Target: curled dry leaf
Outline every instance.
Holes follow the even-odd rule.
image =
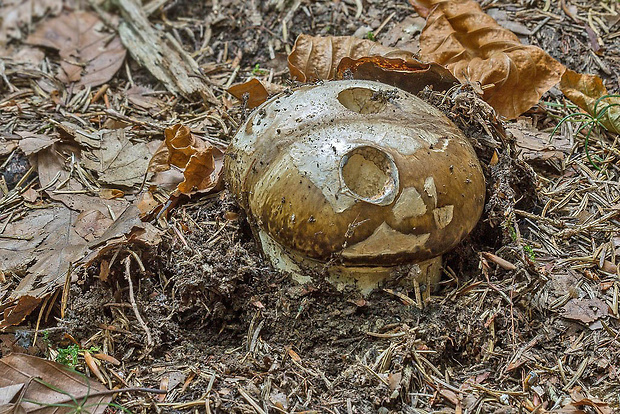
[[[340,62],[345,56],[354,59],[372,56],[383,56],[391,58],[406,58],[412,56],[411,52],[402,51],[394,48],[384,46],[375,42],[350,36],[330,36],[326,37],[305,35],[301,34],[296,40],[293,49],[288,57],[288,65],[292,78],[301,82],[309,82],[315,80],[325,80],[334,79]]]
[[[176,186],[179,193],[187,195],[208,192],[218,188],[222,182],[223,152],[207,143],[197,136],[191,133],[189,128],[178,123],[175,127],[165,129],[165,139],[150,161],[148,169],[149,172],[163,172],[174,166],[183,170],[183,181]]]
[[[250,109],[258,106],[267,100],[269,93],[260,80],[253,78],[246,82],[229,87],[228,92],[238,99],[243,101],[247,98],[247,105]]]
[[[560,89],[570,100],[586,111],[595,118],[599,118],[600,123],[609,131],[620,134],[620,97],[616,95],[610,97],[600,77],[595,75],[581,74],[575,72],[571,70],[567,69],[560,83]]]
[[[39,25],[36,31],[27,38],[27,43],[59,50],[61,71],[57,77],[64,83],[76,82],[80,85],[89,86],[98,86],[110,80],[121,66],[126,55],[126,51],[118,36],[102,32],[103,24],[95,14],[83,11],[77,11],[45,21]]]
[[[286,89],[285,87],[281,85],[252,78],[249,81],[231,86],[228,90],[228,92],[238,99],[243,101],[246,97],[247,93],[247,105],[250,109],[258,106],[267,100],[270,95],[279,93]]]
[[[480,6],[474,0],[409,0],[419,13],[428,13],[426,25],[420,37],[420,56],[423,60],[435,62],[446,66],[461,82],[480,82],[484,91],[484,98],[501,115],[511,119],[516,117],[537,103],[542,95],[560,81],[565,68],[538,47],[521,44],[517,36],[502,27],[492,18],[483,12]]]
[[[372,56],[353,59],[344,56],[337,69],[337,78],[342,79],[349,73],[354,79],[373,80],[397,87],[414,94],[420,92],[427,86],[432,86],[435,91],[446,91],[459,82],[446,68],[434,63],[424,63],[412,57],[406,59],[390,58],[379,56]]]

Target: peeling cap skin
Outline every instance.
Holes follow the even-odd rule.
[[[381,83],[357,80],[347,80],[302,87],[291,93],[276,96],[259,107],[240,129],[232,142],[225,161],[227,177],[230,187],[252,222],[284,247],[309,258],[324,262],[339,256],[345,264],[367,266],[392,266],[423,261],[440,255],[454,247],[473,229],[480,217],[484,205],[485,183],[481,167],[472,147],[461,131],[437,109],[411,94]]]

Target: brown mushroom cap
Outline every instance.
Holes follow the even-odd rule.
[[[232,142],[226,161],[227,176],[231,189],[254,223],[281,245],[306,257],[325,262],[337,255],[346,263],[365,266],[390,266],[422,261],[438,256],[455,246],[471,231],[479,219],[484,205],[485,185],[483,173],[472,146],[460,130],[437,109],[411,94],[377,82],[346,80],[299,88],[292,93],[276,96],[258,108],[240,129]]]

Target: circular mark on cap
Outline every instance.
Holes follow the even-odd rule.
[[[342,157],[340,163],[340,178],[343,191],[355,198],[375,205],[387,205],[393,202],[398,192],[399,184],[398,172],[392,156],[377,148],[369,146],[362,146],[353,149]]]

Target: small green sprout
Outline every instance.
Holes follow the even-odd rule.
[[[78,344],[72,344],[65,348],[59,348],[57,358],[56,356],[56,361],[64,365],[71,367],[75,367],[78,363],[78,357],[80,350]]]
[[[373,41],[376,41],[376,38],[373,31],[368,31],[366,35],[366,39]]]
[[[99,347],[94,346],[87,349],[81,349],[77,344],[73,344],[63,348],[58,348],[58,354],[55,361],[73,368],[77,366],[78,362],[78,358],[80,354],[86,352],[95,353],[100,351]]]
[[[256,63],[252,70],[252,74],[255,76],[259,76],[264,75],[269,72],[260,68],[260,64],[258,63]]]
[[[532,246],[528,245],[524,245],[523,248],[526,253],[530,259],[530,260],[535,261],[535,253]]]

